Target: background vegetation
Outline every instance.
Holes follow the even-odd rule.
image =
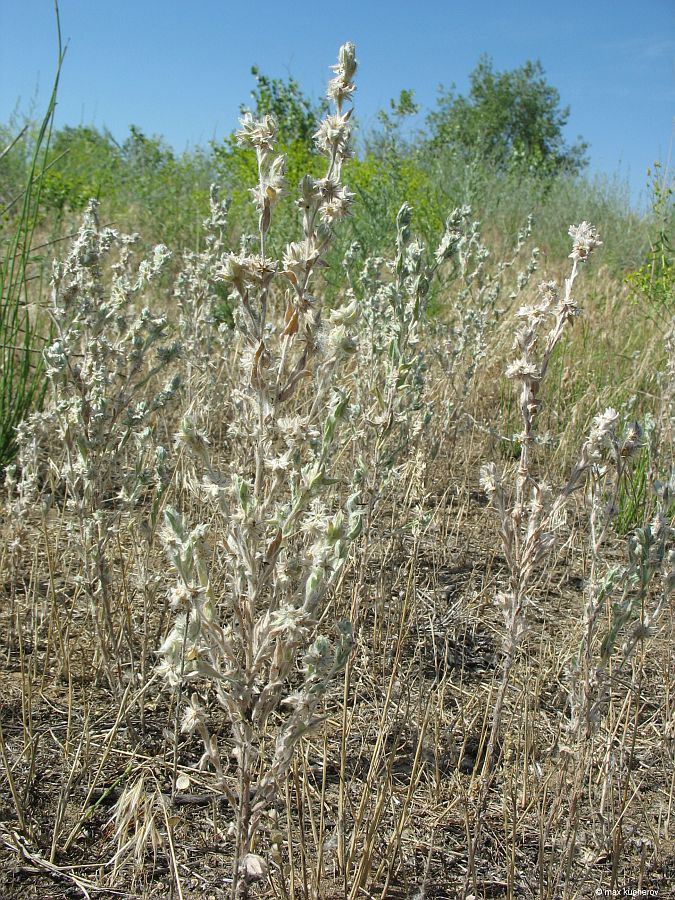
[[[329,298],[339,290],[343,258],[348,247],[355,265],[385,252],[402,203],[412,206],[412,228],[428,244],[440,234],[449,210],[467,204],[489,238],[495,260],[508,254],[515,234],[532,214],[536,243],[549,266],[561,265],[567,254],[566,230],[571,221],[594,221],[604,238],[603,266],[618,287],[627,284],[645,319],[666,319],[673,311],[673,264],[671,246],[675,217],[670,176],[657,162],[651,174],[652,208],[645,212],[632,208],[627,185],[611,177],[587,177],[588,146],[580,139],[570,145],[564,136],[569,113],[538,62],[529,61],[512,71],[496,72],[490,58],[482,57],[471,74],[468,94],[460,96],[453,87],[440,91],[437,105],[419,128],[419,110],[411,91],[402,91],[379,116],[379,127],[367,133],[357,131],[344,175],[356,197],[352,214],[330,250],[326,279]],[[234,132],[221,142],[176,153],[162,138],[133,125],[121,143],[107,130],[85,125],[52,130],[52,107],[44,123],[12,121],[0,126],[0,193],[4,278],[9,279],[10,260],[20,261],[23,273],[30,258],[34,309],[44,308],[44,267],[58,242],[72,233],[90,198],[99,200],[105,222],[129,232],[138,232],[145,248],[160,242],[175,250],[200,250],[201,222],[208,213],[210,185],[216,183],[229,205],[226,240],[231,244],[257,228],[249,187],[256,179],[255,152],[236,143]],[[250,108],[257,117],[272,113],[278,124],[279,150],[287,156],[286,184],[297,185],[304,174],[317,175],[322,164],[312,138],[326,109],[325,101],[311,102],[294,79],[271,79],[254,66]],[[19,332],[30,345],[21,365],[13,350],[2,369],[14,372],[11,390],[5,376],[3,462],[13,453],[12,429],[39,393],[30,381],[40,350],[37,320]],[[299,224],[292,191],[287,191],[278,204],[268,242],[274,252],[299,236]],[[16,347],[18,320],[6,312],[2,321],[3,347]],[[28,251],[33,233],[39,235],[40,250]],[[224,301],[218,314],[227,322],[231,315]],[[444,302],[441,296],[429,306],[438,313]],[[18,298],[17,289],[8,282],[6,289]]]
[[[610,262],[618,275],[645,261],[648,221],[632,211],[627,186],[610,178],[587,178],[588,146],[580,139],[570,145],[564,136],[570,109],[562,106],[557,90],[548,83],[540,63],[529,61],[513,71],[496,72],[490,58],[482,58],[472,73],[466,97],[451,88],[440,92],[436,108],[428,113],[424,126],[411,126],[420,113],[411,92],[405,91],[380,114],[380,127],[368,133],[358,132],[348,172],[358,198],[346,240],[355,238],[375,252],[390,231],[402,201],[413,205],[415,228],[424,235],[437,234],[452,206],[466,204],[497,233],[509,233],[530,211],[538,221],[538,241],[547,252],[559,255],[564,251],[564,224],[584,215],[595,220],[606,236],[612,235]],[[256,165],[251,151],[237,145],[233,135],[210,146],[176,152],[159,136],[150,136],[134,124],[121,142],[106,130],[84,125],[57,128],[49,147],[41,197],[41,222],[72,224],[71,214],[81,212],[90,198],[97,198],[109,219],[126,228],[137,228],[145,241],[194,248],[199,240],[198,223],[208,212],[209,185],[216,181],[231,204],[230,229],[250,231],[251,217],[247,188]],[[255,115],[274,114],[279,126],[280,147],[288,157],[287,182],[293,186],[305,172],[316,172],[318,159],[312,138],[326,107],[309,99],[294,80],[270,79],[254,67],[250,108]],[[40,130],[34,123],[13,121],[0,126],[0,144],[8,146],[24,126],[21,139],[0,161],[0,193],[6,222],[13,212],[7,206],[28,174]],[[289,198],[275,225],[276,240],[283,242],[296,225]],[[672,218],[672,203],[663,195],[657,216]]]

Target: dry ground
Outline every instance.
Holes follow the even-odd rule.
[[[345,679],[330,695],[324,726],[305,742],[275,814],[260,839],[261,852],[271,858],[271,884],[253,892],[259,897],[347,897],[361,879],[359,897],[454,898],[462,888],[475,816],[484,744],[500,670],[501,617],[491,601],[506,574],[495,521],[476,480],[480,462],[496,449],[482,431],[462,427],[423,472],[410,465],[382,507],[370,538],[354,556],[332,603],[359,623],[357,647]],[[142,693],[132,684],[121,705],[91,676],[91,647],[67,558],[36,530],[26,537],[21,569],[12,571],[5,550],[2,567],[0,720],[5,754],[0,792],[0,894],[6,898],[125,897],[229,897],[231,842],[227,806],[211,788],[209,775],[190,768],[201,753],[196,743],[179,743],[178,770],[190,774],[190,787],[171,799],[172,752],[165,732],[173,720],[171,696],[155,681]],[[592,744],[570,745],[567,732],[567,667],[579,638],[585,572],[583,510],[576,510],[560,537],[554,563],[541,574],[529,613],[530,631],[508,693],[495,779],[488,796],[469,889],[476,897],[587,897],[601,889],[640,890],[665,899],[675,886],[675,826],[673,808],[675,736],[671,688],[675,662],[672,613],[668,613],[656,635],[612,685],[612,699]],[[158,847],[139,843],[115,870],[111,862],[118,847],[110,814],[123,789],[141,778],[144,801],[136,825],[155,824]],[[16,538],[13,521],[2,522],[6,541]],[[25,819],[20,833],[14,792]],[[66,644],[69,668],[60,664]],[[220,722],[220,732],[227,741],[227,722]]]

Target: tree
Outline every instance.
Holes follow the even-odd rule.
[[[546,176],[561,174],[578,174],[587,164],[586,152],[588,144],[580,140],[570,146],[565,142],[563,131],[569,117],[570,107],[561,107],[559,90],[547,83],[543,67],[539,61],[528,61],[522,66],[511,71],[495,72],[491,58],[483,56],[470,76],[469,96],[458,96],[453,87],[440,94],[437,109],[428,116],[432,147],[449,146],[468,160],[480,159],[502,170],[527,170]]]
[[[58,211],[67,208],[77,211],[83,210],[91,198],[107,199],[115,193],[123,163],[121,152],[108,130],[100,131],[91,126],[65,126],[55,133],[50,150],[50,164],[44,176],[43,196],[47,206]]]

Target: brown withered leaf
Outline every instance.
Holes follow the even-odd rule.
[[[255,353],[252,366],[250,381],[252,387],[259,387],[262,385],[261,374],[261,369],[266,366],[268,357],[265,343],[261,340]]]
[[[277,533],[269,545],[266,552],[265,563],[269,565],[273,562],[280,548],[283,538],[283,534],[281,529],[278,529]]]
[[[284,402],[292,395],[301,379],[306,378],[311,378],[312,374],[311,370],[305,368],[297,371],[291,376],[285,386],[278,393],[277,398],[279,402]]]
[[[297,310],[290,305],[289,306],[286,312],[286,326],[283,332],[282,331],[283,336],[292,336],[298,332],[299,324],[299,314]],[[288,315],[290,309],[291,313],[290,318]]]

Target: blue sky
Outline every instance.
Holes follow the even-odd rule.
[[[178,150],[224,136],[236,125],[240,103],[248,101],[253,83],[250,68],[254,63],[268,76],[297,78],[306,93],[317,98],[322,92],[338,47],[345,40],[355,41],[360,64],[355,108],[362,126],[375,125],[377,112],[406,87],[426,110],[434,107],[438,85],[455,83],[460,93],[468,88],[468,77],[482,53],[490,54],[497,70],[516,68],[528,59],[540,59],[549,82],[559,90],[563,104],[572,107],[566,135],[571,143],[579,134],[590,143],[591,172],[627,178],[635,202],[646,192],[646,170],[656,158],[666,163],[670,156],[675,110],[675,2],[668,0],[594,0],[584,3],[428,0],[378,2],[343,0],[334,2],[235,0],[60,0],[62,34],[68,45],[60,89],[57,124],[90,124],[109,128],[116,137],[123,138],[132,122],[149,134],[161,134]],[[0,0],[0,121],[6,122],[15,109],[40,112],[48,98],[56,56],[53,0]]]

